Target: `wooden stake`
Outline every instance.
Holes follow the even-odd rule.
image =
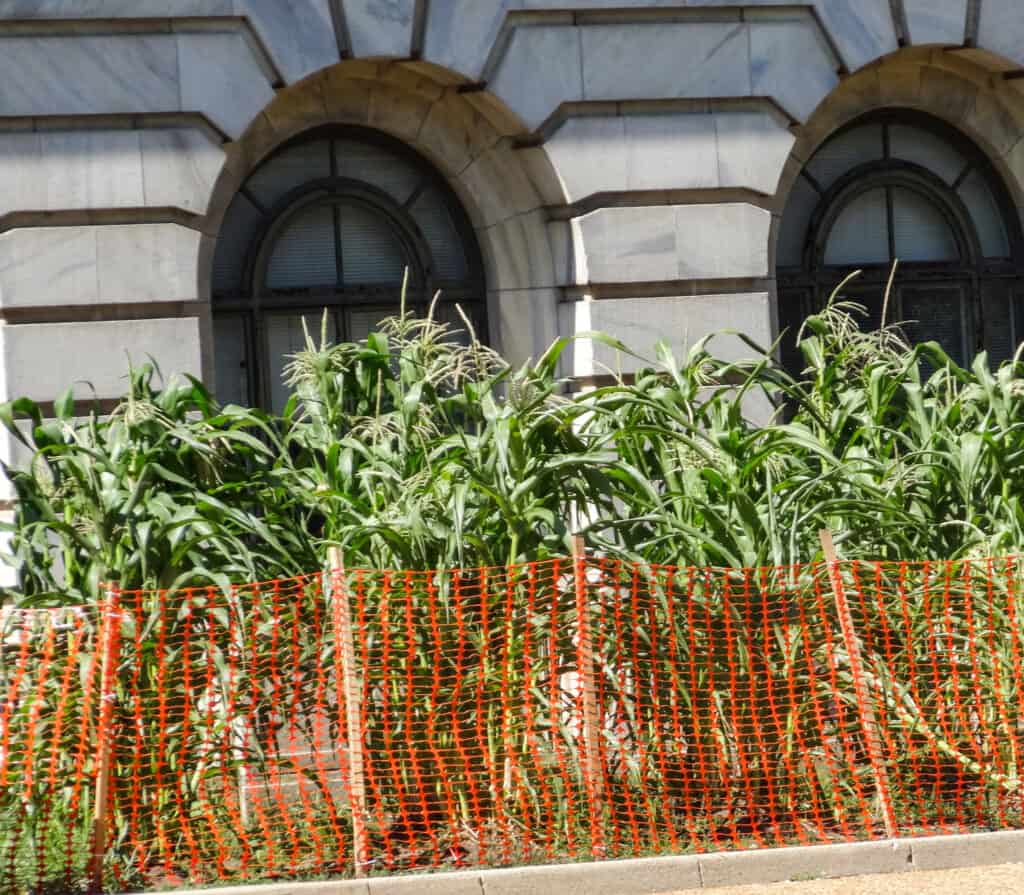
[[[119,660],[121,618],[118,589],[112,585],[108,590],[106,600],[103,605],[99,646],[101,653],[100,701],[97,728],[97,763],[93,831],[89,868],[90,892],[101,892],[103,884],[103,869],[107,845],[108,807],[110,778],[114,757],[112,726],[116,693],[117,671]]]
[[[335,648],[340,658],[342,680],[341,684],[345,705],[347,735],[349,758],[349,784],[353,834],[355,876],[364,877],[369,860],[369,844],[367,832],[363,744],[361,725],[361,695],[356,666],[350,601],[341,549],[333,545],[328,551],[331,579],[330,589]]]
[[[603,857],[605,851],[602,832],[603,810],[603,776],[599,750],[600,736],[600,721],[595,686],[595,660],[591,635],[585,570],[586,552],[583,536],[573,535],[573,553],[577,618],[577,661],[583,699],[582,731],[585,756],[584,772],[588,798],[591,830],[592,852],[595,858]]]
[[[884,822],[888,839],[897,839],[898,832],[887,771],[885,765],[873,697],[866,686],[862,660],[856,629],[846,596],[832,535],[828,529],[823,529],[818,533],[829,571],[831,585],[839,618],[843,640],[846,646],[858,709],[861,728],[867,745],[869,758],[875,779],[877,796],[882,807]]]

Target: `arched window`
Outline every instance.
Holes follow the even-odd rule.
[[[374,131],[346,129],[312,133],[281,148],[252,174],[236,196],[225,217],[214,260],[213,297],[217,390],[220,401],[258,404],[279,412],[288,396],[280,377],[288,357],[304,346],[303,320],[311,333],[320,333],[323,311],[328,311],[329,336],[336,341],[365,338],[382,318],[399,311],[402,279],[408,269],[407,308],[422,313],[438,289],[443,293],[437,316],[464,328],[454,306],[459,303],[480,334],[485,333],[485,292],[481,257],[467,216],[438,173],[424,160],[402,144]]]
[[[795,352],[794,336],[806,316],[821,308],[840,281],[854,269],[865,273],[845,289],[845,297],[868,308],[867,328],[881,323],[886,282],[894,259],[901,261],[885,321],[903,323],[905,335],[913,342],[936,340],[958,363],[968,363],[979,350],[987,350],[994,364],[1011,356],[1024,335],[1021,295],[1022,243],[1018,217],[994,168],[969,140],[941,123],[918,113],[894,111],[859,120],[836,134],[815,153],[794,184],[781,223],[777,248],[780,324],[789,331],[783,347],[785,361],[793,369],[801,363]]]

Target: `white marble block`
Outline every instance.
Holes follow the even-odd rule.
[[[238,31],[213,32],[197,31],[177,34],[122,34],[118,35],[0,36],[0,116],[84,115],[201,112],[229,136],[238,137],[273,96],[273,91],[249,41]]]
[[[694,21],[590,26],[581,28],[584,72],[583,97],[588,100],[644,99],[686,97],[750,96],[750,45],[746,24],[739,22],[708,22]]]
[[[978,40],[979,47],[1001,55],[1017,65],[1024,65],[1024,11],[1019,0],[984,0],[981,6]]]
[[[964,42],[966,20],[967,0],[903,0],[910,42],[915,45],[932,44],[960,45]]]
[[[330,0],[0,0],[0,19],[38,20],[55,19],[103,19],[190,18],[244,16],[248,18],[257,35],[261,38],[287,82],[291,83],[338,61],[339,55],[330,8]]]
[[[25,396],[38,401],[52,400],[73,384],[87,380],[100,398],[120,397],[125,391],[129,362],[138,366],[154,358],[166,379],[175,373],[187,373],[198,376],[201,372],[199,320],[194,318],[17,325],[0,326],[0,354],[8,397]],[[82,386],[82,393],[92,395]]]
[[[515,28],[506,52],[490,85],[490,89],[518,115],[528,129],[536,129],[564,102],[581,99],[583,95],[583,77],[581,69],[581,29],[570,26],[529,26]]]
[[[478,80],[509,10],[520,7],[520,0],[430,0],[426,26],[424,56],[426,60],[440,66],[451,69],[472,81]]]
[[[576,265],[590,283],[617,283],[729,278],[755,278],[767,276],[770,212],[743,202],[678,206],[603,208],[583,216],[576,222],[579,234],[576,252],[585,256],[585,266]]]
[[[410,54],[415,6],[415,0],[342,0],[343,13],[353,56],[357,58],[374,57],[407,58]]]
[[[337,63],[340,57],[329,0],[234,0],[233,14],[248,16],[256,32],[264,42],[287,83],[293,83],[317,71]]]
[[[201,233],[175,224],[133,224],[89,227],[52,227],[15,229],[0,235],[0,307],[11,308],[166,301],[195,301],[199,293],[197,268]]]
[[[757,21],[750,24],[750,51],[751,91],[754,96],[770,96],[791,116],[799,121],[805,121],[838,84],[838,64],[823,41],[818,25],[805,16],[776,21]]]
[[[598,341],[591,342],[586,351],[577,355],[577,362],[589,357],[590,367],[577,365],[574,375],[598,375],[609,372],[629,373],[656,362],[656,344],[664,339],[679,361],[683,360],[690,347],[709,334],[730,330],[740,330],[749,338],[767,348],[771,345],[771,317],[768,293],[741,294],[604,299],[567,304],[568,317],[563,313],[563,328],[569,321],[583,323],[582,328],[565,331],[564,335],[573,335],[585,329],[612,334],[640,357],[630,356]],[[755,352],[733,335],[723,334],[712,340],[711,349],[715,355],[727,361],[755,357]],[[587,304],[582,315],[576,308],[579,304]]]
[[[210,194],[225,159],[222,147],[203,131],[185,127],[142,130],[103,130],[20,132],[0,132],[0,216],[14,212],[51,211],[153,207],[169,207],[200,214],[206,210]]]
[[[197,214],[205,213],[215,184],[224,164],[225,156],[224,149],[204,132],[186,128],[159,128],[140,132],[143,169],[144,201],[147,206],[162,207],[174,207]]]
[[[199,111],[205,114],[230,136],[239,137],[259,113],[274,98],[274,92],[244,37],[239,34],[182,34],[177,36],[181,86],[181,106],[183,111]]]

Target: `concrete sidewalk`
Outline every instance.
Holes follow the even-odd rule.
[[[708,895],[1017,895],[1024,892],[1024,864],[1007,864],[996,866],[888,875],[864,876],[849,878],[709,889],[703,890]],[[689,895],[685,892],[672,895]]]
[[[713,893],[752,891],[726,887],[761,886],[766,895],[825,893],[894,892],[944,892],[941,888],[924,889],[936,872],[967,868],[987,868],[1024,861],[1024,831],[1017,831],[698,855],[652,858],[389,877],[330,882],[286,883],[205,890],[201,895],[679,895],[697,890]],[[976,872],[969,895],[984,895],[999,890],[977,886],[977,880],[996,873],[987,869]],[[810,888],[771,888],[769,884],[802,881],[815,881]],[[866,875],[890,874],[864,883],[877,888],[856,889]],[[838,888],[827,889],[823,880],[845,878]],[[1000,869],[1004,875],[1017,873],[1024,880],[1024,867]],[[1024,892],[1024,884],[1007,891]]]

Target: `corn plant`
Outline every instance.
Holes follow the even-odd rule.
[[[157,369],[150,365],[131,371],[129,392],[106,420],[92,412],[79,419],[71,391],[55,402],[56,419],[46,420],[38,406],[25,398],[3,406],[0,416],[14,439],[33,454],[27,468],[7,470],[18,500],[10,560],[20,576],[20,604],[91,604],[102,596],[104,584],[117,580],[123,588],[174,588],[197,583],[222,583],[302,570],[315,560],[301,526],[281,525],[273,518],[272,504],[260,500],[260,488],[281,448],[274,425],[263,414],[234,407],[218,408],[200,383],[190,378],[175,379],[162,390],[156,388]]]

